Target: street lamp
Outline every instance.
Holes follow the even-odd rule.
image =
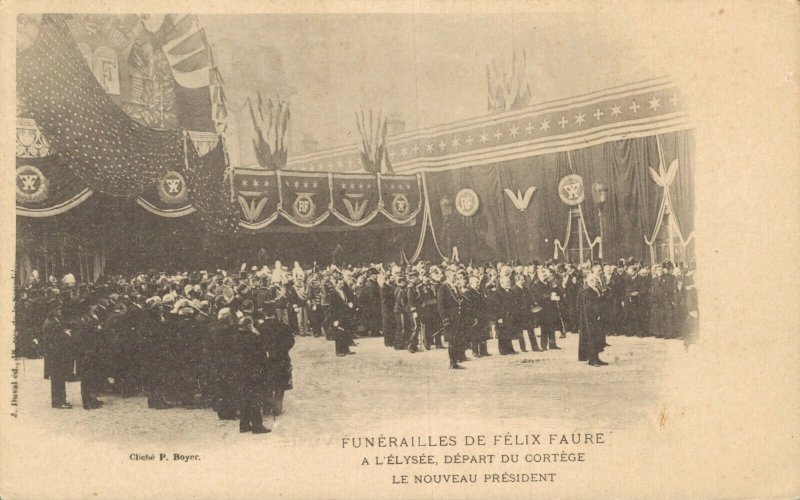
[[[593,196],[593,200],[598,210],[600,233],[600,237],[599,258],[603,260],[603,246],[604,242],[603,221],[603,209],[607,201],[608,195],[608,187],[603,183],[598,181],[594,183],[592,188]]]

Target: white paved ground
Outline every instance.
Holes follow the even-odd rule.
[[[357,339],[356,355],[335,358],[333,342],[308,337],[298,338],[293,354],[295,389],[286,393],[285,414],[266,424],[275,431],[263,438],[289,444],[383,431],[396,425],[426,426],[425,422],[467,420],[488,422],[525,419],[536,424],[556,425],[560,428],[623,428],[651,416],[665,371],[684,354],[681,341],[647,338],[609,337],[610,347],[603,356],[611,365],[598,369],[577,361],[578,335],[558,340],[562,350],[506,356],[497,355],[496,341],[490,341],[491,357],[466,361],[464,371],[448,370],[447,350],[434,350],[414,354],[385,348],[380,338]],[[42,378],[42,360],[19,361],[19,419],[62,435],[74,435],[94,441],[113,441],[119,444],[179,439],[183,442],[250,439],[262,436],[240,435],[236,421],[220,421],[210,409],[190,410],[184,409],[148,410],[144,396],[126,399],[104,396],[105,407],[90,412],[81,409],[78,383],[68,384],[68,399],[76,406],[69,411],[50,408],[48,381]]]

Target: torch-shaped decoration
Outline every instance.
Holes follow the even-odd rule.
[[[361,139],[360,150],[360,155],[362,166],[365,171],[373,173],[392,173],[393,169],[390,162],[386,140],[387,134],[387,117],[382,116],[382,112],[379,112],[375,121],[372,110],[366,116],[362,108],[360,111],[355,113],[356,122]]]
[[[592,190],[594,203],[598,210],[600,237],[599,256],[602,261],[603,258],[603,246],[604,242],[603,223],[603,209],[607,201],[608,195],[608,187],[603,183],[598,181],[594,183]]]
[[[520,51],[515,49],[512,54],[511,71],[507,73],[501,63],[500,67],[494,57],[487,65],[488,109],[493,112],[510,110],[526,106],[530,103],[531,95],[530,87],[526,80],[526,72],[527,58],[524,50]]]
[[[290,119],[290,115],[288,102],[277,99],[277,108],[270,97],[265,107],[260,93],[258,93],[257,112],[253,109],[253,105],[250,99],[247,100],[257,139],[252,141],[258,163],[261,167],[275,170],[279,170],[285,167],[287,159],[287,151],[285,141],[285,136]]]

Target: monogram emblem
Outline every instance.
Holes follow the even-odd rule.
[[[17,199],[24,202],[36,202],[44,200],[47,196],[49,188],[49,181],[37,167],[30,165],[22,165],[16,169],[16,187]]]
[[[558,186],[558,192],[561,199],[566,205],[574,206],[579,204],[584,201],[584,195],[585,197],[583,182],[582,178],[577,174],[570,174],[561,179]]]
[[[184,202],[188,199],[185,179],[178,171],[168,171],[161,179],[158,186],[159,197],[164,203],[171,204],[176,204]]]
[[[455,199],[455,206],[457,211],[463,216],[468,217],[474,215],[477,211],[479,207],[479,199],[476,192],[466,187],[458,192]]]
[[[308,220],[313,218],[316,208],[312,199],[313,193],[297,193],[297,197],[293,204],[294,215],[301,220]]]

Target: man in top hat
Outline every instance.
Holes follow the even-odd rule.
[[[62,318],[62,304],[58,301],[52,301],[48,315],[44,322],[42,329],[42,334],[44,346],[44,378],[49,379],[51,386],[51,407],[59,409],[68,409],[72,407],[66,400],[66,380],[72,375],[73,365],[72,349],[73,340],[73,330],[66,320],[73,314],[69,313],[65,314],[66,318]]]
[[[519,354],[515,350],[511,340],[517,336],[517,310],[518,305],[513,293],[510,274],[502,273],[498,275],[498,286],[489,300],[489,309],[497,330],[498,346],[499,353],[502,355]]]
[[[96,313],[97,307],[84,300],[83,314],[76,325],[76,372],[81,381],[81,396],[83,408],[89,410],[101,407],[103,403],[96,397],[100,388],[103,375],[102,361],[101,357],[103,353],[102,349],[104,332],[102,328],[102,323]]]
[[[464,352],[459,353],[461,339],[464,329],[464,320],[461,308],[462,307],[460,294],[456,287],[456,267],[448,266],[445,275],[445,282],[437,289],[437,304],[439,315],[443,324],[445,339],[448,343],[448,353],[450,364],[450,369],[464,369],[458,363]]]
[[[211,327],[211,359],[212,381],[212,407],[217,413],[219,420],[236,420],[239,401],[237,395],[238,391],[237,382],[238,378],[237,367],[238,356],[236,340],[238,335],[238,320],[228,307],[222,307],[217,314],[217,319]]]
[[[288,326],[277,320],[274,311],[270,307],[262,311],[263,317],[255,322],[255,326],[260,335],[261,347],[266,354],[266,373],[263,414],[277,416],[283,412],[284,391],[292,389],[292,365],[289,353],[295,344],[295,340]]]
[[[366,280],[360,292],[359,299],[361,313],[366,327],[367,335],[374,336],[379,336],[381,333],[381,306],[380,287],[378,283],[378,277],[379,271],[371,266],[366,272]]]
[[[604,349],[600,323],[601,309],[601,293],[599,289],[599,275],[592,273],[586,277],[586,287],[579,294],[580,325],[579,340],[579,350],[578,355],[579,361],[588,361],[589,366],[603,366],[608,364],[599,359],[599,353]]]
[[[238,386],[240,413],[239,428],[240,433],[250,432],[258,434],[271,432],[263,425],[261,403],[266,381],[266,354],[262,347],[259,331],[254,327],[252,318],[245,316],[238,323],[238,331],[236,337],[236,345],[238,376]]]
[[[352,343],[353,316],[355,312],[354,298],[345,283],[341,274],[337,272],[332,274],[331,279],[333,283],[333,290],[329,295],[330,306],[329,310],[332,333],[335,343],[335,354],[340,357],[350,354],[354,354],[349,348]]]

